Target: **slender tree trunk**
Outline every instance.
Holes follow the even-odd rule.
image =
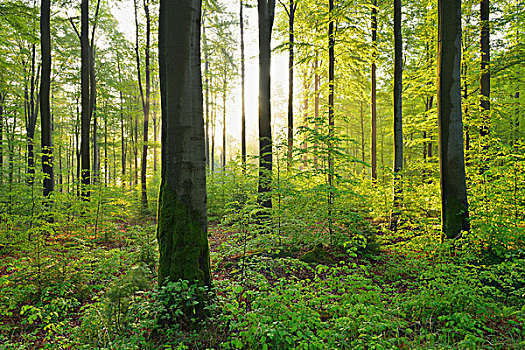
[[[373,51],[372,55],[371,76],[371,175],[373,180],[377,180],[377,122],[376,99],[377,101],[376,92],[376,68],[377,46],[377,0],[373,0],[372,7],[371,30],[372,28],[372,49]]]
[[[90,184],[90,164],[89,139],[90,117],[90,48],[88,35],[89,17],[89,9],[88,0],[82,0],[81,5],[81,104],[82,108],[81,121],[81,139],[80,146],[81,168],[81,182],[82,188],[81,192],[83,197],[86,199],[91,195],[88,187]]]
[[[520,137],[520,129],[519,131],[520,123],[520,110],[519,105],[520,93],[519,91],[515,93],[516,104],[517,106],[515,110],[515,115],[514,120],[515,118],[514,129],[512,130],[513,136],[513,145],[516,145],[516,143]]]
[[[135,48],[136,56],[138,81],[144,117],[143,122],[143,141],[141,165],[141,173],[140,177],[141,181],[141,204],[143,212],[148,212],[147,187],[146,179],[147,167],[148,133],[149,129],[150,95],[150,33],[151,31],[149,7],[148,0],[143,0],[143,6],[146,18],[146,36],[145,59],[145,95],[142,86],[141,70],[139,48],[139,39],[138,8],[136,0],[134,1],[135,9],[136,35],[136,44]]]
[[[110,172],[108,168],[109,167],[108,154],[108,140],[107,135],[108,137],[107,116],[107,108],[104,109],[106,109],[104,117],[104,181],[105,187],[108,187]]]
[[[27,86],[25,92],[25,109],[26,121],[27,143],[27,162],[28,184],[32,185],[34,182],[35,167],[34,162],[34,136],[38,114],[39,96],[37,96],[35,104],[35,96],[36,82],[39,76],[35,76],[36,54],[35,43],[32,47],[30,82],[30,92],[28,92]],[[36,74],[37,75],[40,68],[38,68]]]
[[[9,163],[8,170],[8,183],[10,187],[10,193],[11,191],[11,186],[13,185],[14,177],[14,136],[16,128],[16,113],[13,119],[13,126],[12,131],[9,135],[9,131],[8,120],[6,120],[6,124],[5,125],[6,129],[6,133],[8,136],[8,165]]]
[[[402,119],[402,72],[403,68],[402,55],[402,47],[401,16],[401,0],[394,0],[394,48],[395,52],[394,57],[394,92],[393,96],[394,104],[394,210],[392,223],[395,226],[397,220],[398,208],[400,204],[402,192],[401,183],[401,172],[403,168],[403,142]]]
[[[456,238],[460,236],[462,231],[469,231],[469,219],[466,185],[463,143],[463,126],[461,112],[461,78],[460,74],[461,58],[461,6],[461,0],[438,0],[439,39],[438,46],[438,78],[437,82],[438,94],[438,105],[440,168],[442,212],[442,230],[444,238]]]
[[[365,154],[365,133],[364,120],[363,101],[360,101],[360,116],[361,136],[361,160],[363,163],[363,173],[365,172],[366,168],[364,164],[366,159]]]
[[[41,0],[41,7],[40,29],[41,37],[41,45],[42,67],[40,90],[41,135],[42,159],[42,164],[44,176],[43,185],[43,193],[44,197],[48,197],[54,189],[54,180],[53,161],[52,136],[50,104],[50,88],[51,66],[51,50],[50,27],[50,0]]]
[[[272,143],[271,120],[271,104],[270,83],[271,77],[270,73],[271,55],[271,36],[274,18],[275,0],[258,0],[259,41],[259,153],[259,182],[258,186],[259,202],[264,208],[272,208],[271,194],[272,162]]]
[[[120,123],[121,145],[121,181],[124,188],[125,186],[126,161],[126,149],[124,133],[125,129],[124,122],[123,103],[123,95],[122,88],[123,90],[121,73],[120,62],[117,62],[119,78],[120,86],[119,90],[120,100]]]
[[[79,101],[77,97],[76,102],[76,112],[75,135],[75,142],[76,164],[76,185],[77,197],[80,197],[81,193],[80,189],[81,185],[81,163],[80,142],[80,138],[79,125],[81,128],[81,119],[82,117],[80,112]]]
[[[223,136],[222,149],[222,164],[223,172],[226,168],[226,102],[227,80],[227,69],[225,65],[223,75],[224,73],[223,80],[223,117],[222,124],[223,128],[222,132]],[[226,61],[224,64],[226,65]]]
[[[288,136],[287,163],[288,171],[292,170],[291,169],[293,154],[293,139],[294,135],[293,122],[293,108],[294,70],[293,68],[294,64],[294,18],[296,5],[294,4],[294,0],[290,0],[289,3],[288,15],[289,21],[289,82],[288,105]]]
[[[471,133],[471,129],[469,123],[469,116],[468,91],[469,87],[468,80],[468,66],[466,61],[463,61],[461,65],[462,69],[461,73],[462,79],[462,83],[463,103],[465,107],[463,114],[464,117],[461,118],[465,120],[465,144],[466,142],[465,149],[466,153],[465,155],[466,161],[467,166],[470,164],[471,148],[470,137]]]
[[[480,38],[481,60],[481,73],[480,84],[481,102],[480,100],[482,121],[480,131],[480,136],[487,136],[489,133],[490,115],[489,117],[490,105],[490,36],[489,7],[489,0],[480,0],[480,11],[481,33]]]
[[[333,148],[335,133],[334,101],[335,83],[335,42],[334,21],[333,17],[334,2],[333,0],[329,0],[329,17],[328,40],[329,66],[329,77],[328,116],[328,184],[329,188],[328,203],[328,215],[330,236],[332,236],[333,227],[332,208],[334,200],[334,186],[335,168],[334,163]]]
[[[158,144],[157,146],[158,138],[158,133],[157,112],[157,99],[153,97],[153,127],[154,145],[155,145],[153,149],[154,155],[154,165],[153,170],[155,174],[157,173],[158,169]]]
[[[99,179],[100,163],[99,156],[98,133],[98,112],[95,105],[92,115],[93,121],[93,134],[92,138],[93,148],[93,152],[92,175],[92,183],[94,184],[98,183]]]
[[[303,103],[304,103],[303,119],[304,127],[308,127],[309,109],[309,95],[310,83],[308,80],[307,72],[305,70],[304,75],[304,99]],[[306,132],[304,133],[303,148],[303,153],[304,151],[303,160],[303,168],[306,169],[308,165],[308,158],[307,154],[308,148],[308,142],[307,144],[308,136]]]
[[[246,121],[245,98],[245,70],[244,33],[243,0],[240,0],[240,29],[241,63],[241,121],[241,150],[242,166],[244,173],[246,170]]]
[[[205,81],[204,83],[205,95],[205,150],[206,164],[207,168],[210,168],[210,116],[211,118],[210,109],[210,80],[209,61],[209,57],[207,40],[206,33],[205,16],[203,16],[202,31],[203,48],[205,65],[204,77]]]
[[[213,173],[215,169],[215,138],[216,116],[216,92],[212,92],[212,102],[211,123],[211,154],[210,158],[211,166],[211,172]],[[211,83],[211,78],[210,80],[210,85]]]
[[[210,261],[207,234],[205,144],[202,102],[202,86],[200,66],[200,32],[201,0],[191,0],[171,1],[161,0],[159,20],[159,67],[161,83],[162,121],[162,150],[161,184],[159,200],[157,237],[160,255],[158,273],[159,285],[164,285],[167,281],[190,280],[206,286],[211,286]],[[196,307],[196,316],[202,318],[204,303],[200,302]]]
[[[1,92],[1,86],[0,89],[0,185],[3,184],[3,153],[4,155],[3,148],[3,139],[4,115],[3,115],[5,99],[6,94]]]
[[[138,184],[138,174],[139,170],[138,159],[138,129],[138,118],[136,115],[134,118],[134,126],[133,130],[134,132],[134,136],[133,140],[134,140],[133,146],[134,158],[134,167],[133,174],[134,176],[133,181],[133,185],[135,188]]]
[[[319,105],[320,83],[320,78],[318,70],[319,66],[318,54],[316,53],[314,64],[314,117],[315,119],[314,124],[314,128],[317,133],[318,128],[319,114]],[[314,142],[314,158],[313,163],[315,169],[318,169],[318,147],[317,136]]]

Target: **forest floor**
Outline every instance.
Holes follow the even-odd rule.
[[[525,348],[525,265],[523,256],[514,254],[491,265],[460,254],[455,248],[441,249],[417,241],[432,242],[436,237],[425,236],[411,237],[405,232],[391,233],[378,223],[347,232],[343,243],[311,241],[303,238],[326,230],[325,224],[309,228],[298,236],[289,237],[285,234],[249,234],[236,227],[213,222],[208,229],[215,297],[205,324],[188,318],[179,319],[179,326],[159,330],[155,316],[169,303],[182,307],[197,302],[197,289],[184,285],[171,285],[169,290],[156,290],[156,260],[155,221],[151,219],[108,220],[102,225],[54,225],[47,230],[35,232],[31,240],[17,246],[2,246],[0,253],[0,349],[130,349],[167,347],[181,349],[293,349],[413,349],[476,349],[480,348],[509,349]],[[168,310],[173,317],[180,317],[176,310]]]

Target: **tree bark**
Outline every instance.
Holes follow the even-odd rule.
[[[202,103],[202,87],[200,62],[200,34],[201,0],[187,0],[173,1],[161,0],[159,18],[159,68],[161,83],[162,127],[162,150],[161,186],[159,200],[157,236],[160,255],[158,273],[159,284],[164,285],[168,280],[174,282],[180,279],[197,282],[201,285],[211,286],[210,261],[207,234],[206,199],[206,175],[204,125]],[[199,303],[195,310],[198,317],[203,315],[203,304]]]
[[[394,48],[395,52],[394,57],[394,90],[393,94],[394,114],[394,199],[394,211],[393,215],[397,217],[398,207],[401,200],[402,190],[400,180],[403,167],[403,141],[402,118],[402,72],[403,68],[402,55],[402,47],[401,16],[401,0],[394,0]],[[394,225],[397,218],[395,217],[393,219]]]
[[[40,67],[38,67],[35,77],[36,53],[35,43],[32,45],[30,80],[30,87],[25,86],[24,100],[27,140],[27,162],[28,184],[31,185],[34,183],[35,166],[34,165],[34,137],[39,108],[39,95],[37,95],[35,104],[35,97],[36,81],[38,78]]]
[[[210,110],[210,82],[209,75],[210,77],[209,66],[209,57],[207,40],[206,33],[205,16],[203,16],[202,31],[202,37],[204,48],[203,47],[205,66],[204,76],[205,82],[204,81],[205,95],[205,148],[206,164],[207,168],[210,168],[210,119],[211,115]],[[241,41],[242,43],[242,36]]]
[[[318,128],[319,114],[319,106],[320,84],[320,77],[318,69],[319,67],[319,61],[317,52],[316,52],[314,64],[314,128],[317,133]],[[318,169],[318,147],[317,136],[314,140],[313,151],[314,155],[313,164],[315,169]]]
[[[123,102],[123,91],[122,93],[123,86],[121,74],[121,69],[119,60],[117,63],[120,87],[119,89],[120,103],[120,122],[121,144],[121,182],[124,188],[125,186],[126,160],[126,152],[124,132],[125,130],[124,124]]]
[[[438,27],[439,31],[438,52],[438,77],[437,81],[438,95],[438,105],[440,169],[442,213],[442,226],[443,238],[456,238],[460,236],[462,231],[469,231],[469,219],[466,185],[463,143],[463,129],[461,105],[461,79],[460,75],[461,59],[461,0],[438,0]]]
[[[222,164],[223,172],[226,168],[226,102],[227,80],[227,73],[226,60],[224,63],[225,65],[223,75],[224,73],[223,80],[223,113],[222,124],[223,128],[222,133],[223,138],[222,147]]]
[[[264,208],[272,208],[272,202],[270,193],[272,187],[271,183],[272,175],[272,143],[271,120],[271,96],[270,92],[271,84],[270,82],[271,78],[270,70],[271,60],[271,36],[274,18],[275,0],[258,0],[259,43],[259,157],[259,181],[258,185],[259,201]]]
[[[43,194],[47,199],[54,189],[54,177],[53,160],[52,137],[50,102],[50,88],[51,66],[51,49],[50,26],[50,0],[41,0],[41,15],[40,22],[41,44],[42,67],[40,89],[40,103],[41,125],[42,166],[44,175],[43,184]]]
[[[81,168],[81,193],[83,198],[87,199],[90,195],[89,187],[90,183],[90,153],[89,146],[90,110],[90,48],[88,35],[89,17],[89,7],[88,0],[82,0],[81,5],[81,92],[81,105],[82,109],[81,114],[81,139],[80,146]]]
[[[329,0],[329,16],[328,39],[329,67],[329,85],[328,108],[328,184],[329,188],[328,199],[328,215],[330,236],[332,233],[332,220],[333,222],[332,213],[332,208],[334,200],[334,180],[335,172],[333,150],[333,145],[335,133],[334,106],[335,76],[335,39],[333,14],[334,8],[334,0]]]
[[[371,174],[373,181],[377,180],[377,118],[376,103],[377,99],[376,94],[376,68],[377,46],[377,0],[373,0],[372,7],[371,25],[372,33],[372,48],[371,81]]]
[[[288,171],[292,170],[291,169],[293,156],[293,138],[294,134],[293,123],[293,109],[294,69],[294,18],[295,14],[296,4],[294,4],[294,0],[289,0],[289,9],[287,10],[289,22],[289,81],[288,104],[288,136],[287,163]]]
[[[361,136],[361,160],[363,163],[363,173],[365,172],[366,168],[365,164],[364,164],[366,159],[365,154],[365,133],[364,120],[363,101],[360,101],[360,116]]]
[[[135,11],[136,33],[136,44],[135,48],[137,67],[138,82],[141,99],[144,118],[143,121],[143,142],[141,164],[141,173],[140,177],[141,181],[141,205],[143,212],[147,213],[149,211],[148,207],[146,175],[147,171],[147,161],[149,121],[150,105],[150,38],[151,26],[148,0],[144,0],[143,4],[146,20],[146,36],[145,59],[145,94],[142,85],[141,69],[139,49],[139,39],[138,8],[136,0],[134,2]]]
[[[1,86],[0,88],[0,186],[3,182],[3,153],[4,155],[3,148],[3,136],[4,128],[3,130],[4,124],[4,115],[3,115],[5,99],[6,94],[1,91]]]
[[[486,136],[489,134],[490,126],[490,118],[489,114],[490,108],[490,70],[489,66],[490,62],[490,37],[489,8],[489,0],[480,0],[480,11],[481,33],[480,38],[481,60],[481,71],[480,84],[481,102],[480,100],[482,122],[480,130],[480,136]]]
[[[243,0],[240,0],[240,32],[241,66],[241,124],[241,148],[242,168],[245,173],[246,170],[246,121],[245,98],[245,60],[244,33]]]

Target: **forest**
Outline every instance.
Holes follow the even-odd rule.
[[[525,0],[121,0],[0,0],[0,349],[525,349],[525,91]]]

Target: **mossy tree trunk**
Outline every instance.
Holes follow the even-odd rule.
[[[438,5],[439,36],[438,49],[438,84],[437,88],[438,102],[439,140],[441,190],[442,212],[442,230],[444,238],[457,238],[464,231],[469,230],[469,218],[466,188],[461,101],[461,4],[461,0],[439,0]]]
[[[161,184],[159,200],[157,235],[160,255],[158,275],[160,286],[167,281],[187,280],[196,281],[201,285],[209,286],[211,282],[208,241],[207,236],[205,160],[205,145],[200,62],[200,26],[201,0],[185,0],[175,1],[161,0],[159,19],[159,67],[161,86],[162,123],[161,136]]]

